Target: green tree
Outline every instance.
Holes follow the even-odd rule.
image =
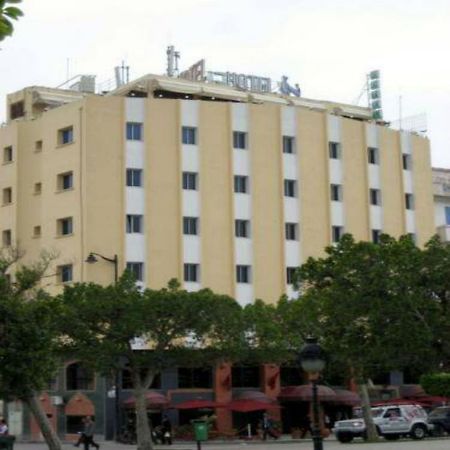
[[[410,239],[405,237],[398,240],[383,235],[381,244],[355,241],[350,235],[345,235],[337,245],[326,249],[326,258],[310,259],[297,272],[298,285],[304,289],[304,295],[296,302],[296,317],[302,317],[307,331],[319,337],[323,345],[334,358],[358,384],[363,403],[364,416],[367,424],[370,438],[376,439],[375,428],[371,417],[367,383],[374,374],[384,371],[414,367],[423,369],[437,364],[437,354],[432,348],[436,338],[433,326],[439,319],[439,309],[437,303],[427,295],[420,279],[423,261],[422,251],[416,247]]]
[[[421,385],[428,394],[438,396],[450,397],[450,373],[434,373],[432,374],[426,374],[421,376],[420,383]]]
[[[49,381],[53,378],[59,366],[58,349],[58,330],[55,326],[58,307],[53,298],[37,287],[39,282],[48,266],[49,259],[45,258],[36,264],[16,268],[14,284],[6,277],[6,272],[13,263],[17,263],[17,259],[4,256],[0,258],[0,398],[8,400],[21,400],[28,406],[35,418],[50,449],[55,450],[61,450],[61,444],[50,424],[38,398],[39,392],[46,389]]]
[[[94,284],[79,284],[66,288],[62,298],[66,313],[61,324],[66,331],[65,350],[105,375],[122,369],[120,361],[127,361],[126,367],[131,377],[136,405],[138,450],[148,450],[152,448],[151,433],[147,419],[145,395],[156,375],[166,368],[185,365],[210,366],[220,359],[235,359],[243,347],[241,327],[241,307],[230,297],[216,295],[208,290],[191,293],[179,289],[177,283],[171,282],[168,289],[141,291],[126,273],[115,285],[104,287]],[[148,350],[134,350],[133,345],[135,338],[144,339]]]
[[[13,34],[14,28],[12,21],[14,20],[18,20],[19,17],[23,16],[23,12],[17,7],[9,5],[21,3],[23,0],[0,0],[0,41]]]

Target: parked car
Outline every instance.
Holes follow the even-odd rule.
[[[423,408],[419,406],[411,404],[412,405],[386,406],[381,406],[372,408],[372,415],[378,434],[388,440],[396,440],[403,436],[408,436],[414,439],[422,439],[427,435],[431,434],[433,427],[428,421],[427,414]],[[360,415],[353,419],[340,421],[336,422],[333,431],[340,442],[344,443],[352,441],[356,437],[367,438],[366,425]]]
[[[428,422],[434,426],[433,435],[440,436],[446,433],[450,433],[450,406],[445,406],[441,407],[437,407],[429,414],[428,418]]]

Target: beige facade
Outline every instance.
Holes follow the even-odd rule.
[[[60,290],[65,276],[69,281],[113,282],[113,265],[101,259],[94,265],[84,262],[91,251],[110,258],[117,254],[120,273],[130,262],[144,286],[159,288],[175,277],[189,289],[209,288],[236,297],[243,305],[258,297],[273,303],[284,293],[293,294],[287,272],[310,257],[323,255],[325,246],[343,232],[353,233],[357,239],[370,240],[380,231],[396,236],[412,232],[421,246],[434,234],[429,140],[389,129],[385,124],[374,124],[365,108],[270,95],[253,95],[191,82],[148,76],[103,96],[32,87],[11,95],[8,108],[23,101],[23,111],[15,107],[13,120],[10,111],[8,124],[0,129],[0,148],[4,154],[0,177],[3,200],[0,217],[3,246],[14,245],[25,251],[24,261],[34,261],[42,250],[54,252],[56,258],[46,282],[51,290]],[[368,160],[368,147],[376,149],[374,162]],[[335,143],[339,153],[330,158],[330,143]],[[405,158],[412,160],[410,168],[405,166]]]

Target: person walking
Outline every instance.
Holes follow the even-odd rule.
[[[93,437],[94,439],[94,432],[95,424],[91,417],[92,416],[86,416],[84,423],[83,438],[84,450],[90,450],[90,445],[94,446],[97,449],[99,449],[100,445],[94,442]]]
[[[171,422],[169,418],[165,413],[164,415],[161,423],[162,429],[163,443],[165,444],[172,445],[172,426]]]
[[[274,433],[273,428],[273,424],[272,419],[268,416],[267,412],[263,414],[262,422],[263,440],[267,440],[267,435],[268,435],[275,439],[278,439],[278,436]]]

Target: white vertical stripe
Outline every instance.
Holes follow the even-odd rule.
[[[406,131],[401,131],[400,134],[401,150],[402,154],[412,155],[411,133]],[[411,170],[403,170],[403,180],[404,192],[407,193],[413,194],[413,198],[414,194],[413,184],[414,184],[413,178],[413,174]],[[406,222],[405,224],[407,233],[415,233],[416,231],[415,213],[414,209],[412,210],[406,210],[405,218]],[[414,199],[413,206],[415,202],[415,197]],[[406,201],[403,201],[404,206]]]

